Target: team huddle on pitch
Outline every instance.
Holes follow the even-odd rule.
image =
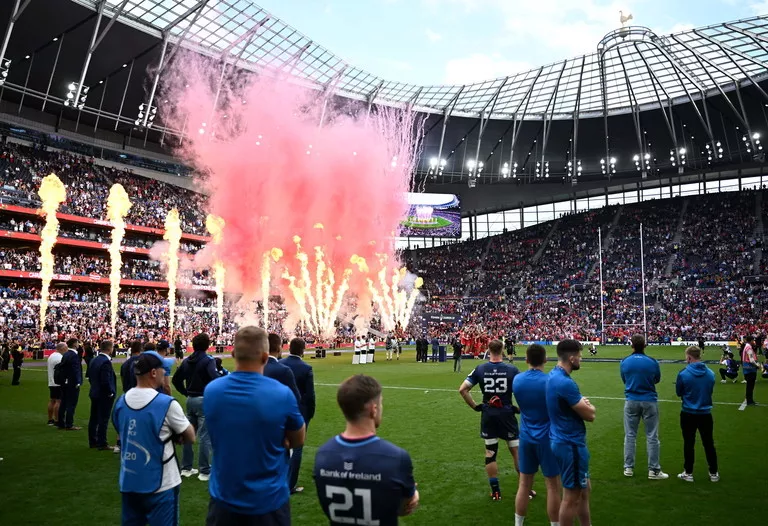
[[[596,409],[581,393],[571,374],[580,369],[582,344],[575,340],[563,340],[557,346],[558,363],[549,373],[545,373],[546,351],[540,344],[531,345],[526,352],[527,371],[521,373],[514,365],[504,362],[502,341],[492,341],[489,346],[490,360],[475,368],[461,385],[459,391],[468,406],[481,414],[480,436],[485,440],[485,463],[493,500],[501,500],[497,460],[499,442],[506,443],[513,458],[519,481],[515,504],[515,526],[523,526],[527,515],[529,500],[537,495],[532,488],[535,475],[540,469],[545,478],[547,493],[547,513],[552,526],[571,526],[577,518],[582,526],[591,526],[589,499],[591,487],[585,422],[595,421]],[[646,341],[642,335],[632,337],[633,353],[621,362],[621,376],[625,386],[624,425],[625,429],[624,476],[634,477],[635,459],[635,442],[640,420],[644,421],[648,443],[648,479],[663,480],[669,478],[659,464],[658,414],[656,386],[662,378],[658,362],[645,354]],[[701,349],[690,346],[686,351],[687,366],[676,378],[676,393],[682,400],[681,425],[684,442],[684,470],[677,478],[693,483],[694,444],[697,430],[705,449],[711,482],[719,481],[716,453],[713,440],[712,395],[715,382],[714,373],[701,362]],[[484,395],[482,403],[476,403],[469,392],[477,384]]]

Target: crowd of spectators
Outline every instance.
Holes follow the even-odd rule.
[[[598,267],[598,229],[604,240],[603,260],[605,337],[623,339],[643,324],[639,226],[642,222],[645,259],[647,320],[650,340],[731,337],[735,334],[768,329],[763,323],[768,289],[751,276],[768,273],[768,258],[761,258],[762,238],[756,213],[757,192],[747,191],[651,201],[588,211],[485,239],[404,253],[407,268],[425,279],[425,299],[416,312],[458,315],[461,321],[412,322],[411,334],[437,336],[446,340],[461,329],[525,339],[557,339],[569,336],[590,339],[600,337],[600,298]],[[81,156],[8,144],[0,152],[0,200],[38,208],[37,189],[42,177],[54,171],[67,186],[67,200],[60,210],[76,215],[104,219],[106,198],[112,183],[124,184],[133,204],[127,223],[162,229],[166,212],[173,207],[180,210],[184,231],[205,235],[202,195],[119,169],[101,167]],[[52,328],[104,331],[106,291],[75,287],[54,287],[50,298],[59,304],[49,313]],[[160,291],[122,291],[121,296],[121,330],[165,331],[167,301]],[[33,328],[37,323],[34,306],[39,294],[34,288],[0,284],[4,323]],[[107,254],[56,251],[55,272],[83,276],[107,276],[110,268]],[[182,331],[214,326],[213,297],[181,298],[178,303],[183,312],[177,324]],[[0,269],[32,272],[40,269],[37,249],[0,246]],[[166,281],[161,263],[139,257],[124,258],[122,276],[129,280]],[[59,236],[109,244],[109,229],[63,222]],[[0,214],[0,230],[40,234],[41,220]],[[207,271],[194,271],[182,265],[180,285],[212,285]],[[128,247],[150,248],[159,238],[129,231],[123,243]],[[270,328],[279,329],[287,314],[279,301],[271,306]],[[348,319],[337,328],[341,338],[353,338],[356,329]],[[198,243],[184,242],[181,249],[192,254],[201,248]],[[234,327],[234,311],[227,307],[227,323]],[[764,219],[768,219],[768,206],[762,205]]]
[[[41,179],[50,173],[55,173],[67,187],[67,199],[59,209],[64,213],[105,220],[107,199],[110,187],[117,182],[124,186],[132,202],[126,221],[130,224],[163,229],[166,213],[173,208],[179,209],[183,231],[206,236],[205,226],[204,197],[200,194],[152,179],[135,175],[129,171],[98,166],[91,159],[67,152],[51,151],[8,143],[2,146],[0,153],[0,197],[23,206],[39,207],[40,201],[37,192]]]

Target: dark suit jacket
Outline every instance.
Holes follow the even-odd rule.
[[[315,413],[315,396],[313,368],[298,356],[290,355],[280,360],[279,364],[283,364],[293,372],[300,396],[299,408],[306,422],[312,419]]]
[[[300,407],[301,404],[301,395],[298,389],[294,375],[292,370],[283,364],[282,364],[274,357],[270,356],[267,363],[264,368],[264,375],[278,381],[289,388],[294,394]]]
[[[65,370],[66,386],[73,387],[82,384],[82,372],[81,359],[77,352],[71,349],[63,354],[61,367]]]
[[[108,398],[116,396],[116,376],[110,359],[105,354],[100,354],[92,359],[88,368],[88,378],[90,382],[90,391],[89,396],[92,398]]]

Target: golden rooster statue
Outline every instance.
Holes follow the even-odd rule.
[[[623,12],[624,11],[620,11],[620,21],[622,28],[626,27],[627,23],[632,20],[633,20],[633,15],[630,13],[625,16]]]

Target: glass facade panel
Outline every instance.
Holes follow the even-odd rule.
[[[625,204],[635,203],[638,202],[638,195],[637,191],[630,191],[624,193],[624,200]]]
[[[751,189],[756,189],[760,187],[761,183],[761,176],[755,177],[742,178],[742,190]]]
[[[660,188],[655,188],[653,189],[646,189],[642,190],[642,200],[645,201],[655,199],[660,199],[661,195]]]
[[[680,185],[680,194],[684,196],[691,195],[699,195],[700,191],[700,183],[690,183],[688,184]]]

